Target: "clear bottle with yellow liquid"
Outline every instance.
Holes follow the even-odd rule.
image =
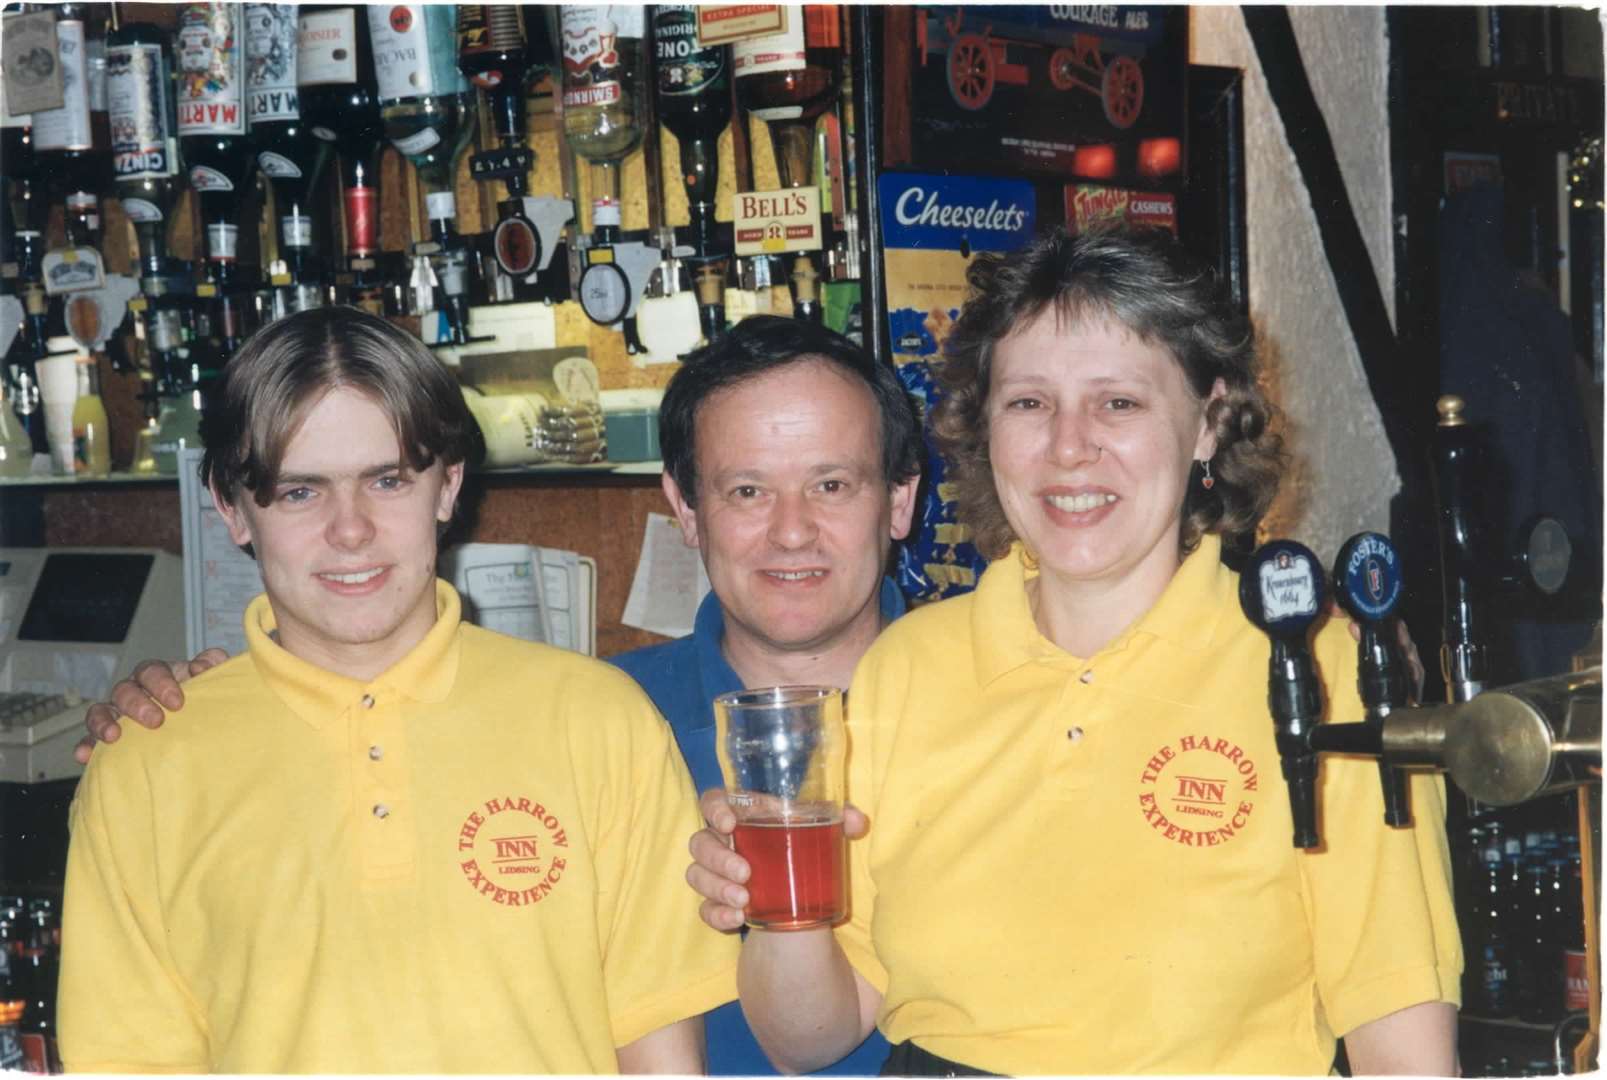
[[[88,477],[104,477],[110,474],[110,452],[108,415],[99,392],[99,375],[98,366],[92,354],[78,357],[78,392],[72,416],[74,470],[76,475]]]
[[[32,439],[14,412],[10,397],[11,390],[7,379],[0,374],[0,477],[25,477],[30,475],[34,455]]]

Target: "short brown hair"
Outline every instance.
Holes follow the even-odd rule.
[[[350,307],[330,306],[300,312],[277,320],[253,335],[227,364],[203,411],[201,434],[205,449],[200,469],[202,480],[232,504],[241,490],[251,491],[258,506],[268,506],[288,445],[308,407],[330,390],[344,386],[360,391],[380,405],[395,424],[402,453],[411,467],[422,472],[438,459],[447,465],[477,461],[484,445],[455,378],[417,338],[381,318]]]
[[[1193,394],[1204,399],[1220,377],[1227,394],[1209,407],[1207,418],[1218,440],[1212,467],[1216,482],[1210,490],[1188,483],[1182,513],[1180,551],[1190,553],[1207,532],[1239,534],[1253,530],[1273,500],[1284,463],[1281,439],[1268,429],[1275,410],[1257,384],[1258,364],[1252,324],[1228,302],[1214,272],[1187,254],[1169,234],[1158,230],[1103,229],[1074,236],[1059,228],[1017,252],[1002,256],[978,255],[968,268],[969,297],[947,341],[937,375],[946,395],[933,412],[933,435],[951,467],[961,519],[971,526],[978,551],[990,559],[1003,555],[1015,537],[994,487],[988,450],[987,409],[994,351],[1002,340],[1025,328],[1050,307],[1066,324],[1109,317],[1147,344],[1159,346],[1176,359]]]

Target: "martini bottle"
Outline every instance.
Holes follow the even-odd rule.
[[[247,4],[245,8],[247,110],[257,165],[273,189],[279,257],[270,268],[276,316],[321,305],[322,274],[314,254],[311,197],[330,151],[327,144],[313,136],[302,118],[297,85],[299,10],[292,4]]]

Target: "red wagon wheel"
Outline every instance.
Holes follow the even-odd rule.
[[[1051,84],[1056,90],[1063,91],[1071,90],[1078,84],[1077,73],[1078,66],[1076,52],[1069,48],[1058,48],[1051,54],[1048,71]]]
[[[1102,81],[1102,101],[1106,118],[1117,128],[1126,129],[1135,122],[1142,108],[1144,93],[1142,70],[1136,61],[1126,56],[1116,56],[1106,68]]]
[[[996,72],[988,42],[984,36],[973,34],[964,34],[956,37],[950,48],[947,69],[948,86],[956,104],[970,111],[981,109],[991,98],[995,83]]]

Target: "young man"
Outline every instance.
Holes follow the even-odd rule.
[[[805,683],[845,686],[859,657],[884,625],[904,612],[904,598],[883,574],[890,542],[908,533],[923,450],[918,424],[895,374],[838,334],[790,319],[752,316],[691,358],[670,382],[660,411],[665,493],[690,545],[700,547],[713,589],[700,608],[692,636],[617,656],[612,661],[638,681],[669,721],[699,790],[720,786],[711,702],[716,695],[749,686]],[[149,727],[162,722],[161,704],[175,710],[185,699],[167,664],[151,663],[114,691],[115,704],[91,708],[84,754],[97,738],[116,739],[118,709]],[[710,1072],[721,1076],[774,1073],[734,1002],[709,1013],[707,1031]],[[866,1075],[879,1071],[888,1046],[876,1033],[825,1074]],[[215,660],[205,655],[173,669],[180,677]]]
[[[231,362],[204,421],[204,476],[234,539],[258,558],[267,591],[246,612],[247,652],[198,676],[165,735],[137,731],[119,752],[94,757],[75,797],[66,889],[59,1028],[64,1063],[72,1071],[687,1073],[704,1068],[700,1014],[731,997],[732,941],[699,925],[681,878],[685,835],[699,820],[685,769],[652,705],[627,678],[587,658],[502,637],[461,622],[458,595],[434,575],[438,528],[450,519],[476,431],[454,381],[417,340],[375,317],[331,307],[293,315],[258,333]],[[116,1008],[104,1008],[105,987],[116,987]]]

